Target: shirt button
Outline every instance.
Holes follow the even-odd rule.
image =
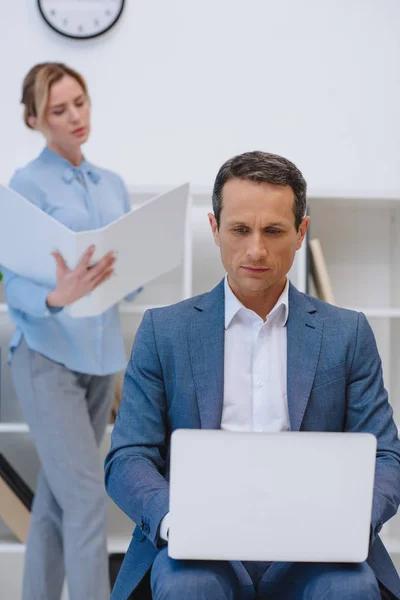
[[[257,387],[261,388],[264,384],[264,381],[263,380],[259,380],[257,383]]]

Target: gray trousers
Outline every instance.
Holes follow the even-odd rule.
[[[70,600],[109,600],[110,594],[106,540],[107,518],[107,503],[99,447],[108,421],[113,400],[114,376],[92,376],[73,372],[30,349],[23,339],[13,355],[12,370],[14,384],[41,461],[41,469],[34,501],[26,550],[23,587],[23,600],[60,600],[64,579],[66,573]]]

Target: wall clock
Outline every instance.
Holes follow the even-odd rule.
[[[114,26],[121,16],[125,4],[125,0],[38,0],[38,5],[41,16],[50,27],[58,33],[69,38],[80,39],[88,39],[96,37],[103,34]]]

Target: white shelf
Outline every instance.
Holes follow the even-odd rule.
[[[0,423],[0,433],[24,433],[29,432],[29,428],[27,424],[25,423]]]
[[[127,550],[131,541],[131,536],[121,537],[108,536],[107,545],[109,554],[116,553],[126,553]]]
[[[11,536],[0,536],[0,553],[7,553],[11,554],[20,553],[25,553],[25,544],[21,543],[17,539],[10,535]]]
[[[369,318],[400,318],[400,308],[386,308],[374,307],[370,308],[360,307],[344,307],[358,312],[362,312]],[[158,308],[166,306],[162,304],[154,305],[149,304],[145,305],[137,305],[125,303],[120,306],[120,314],[136,314],[141,315],[149,309]],[[0,313],[4,313],[8,312],[7,304],[3,303],[0,303]]]
[[[0,423],[0,433],[29,433],[29,426],[25,423]],[[113,428],[113,424],[108,424],[106,428],[106,434],[111,434]]]
[[[387,308],[373,307],[369,308],[363,307],[344,307],[358,312],[362,312],[369,318],[400,318],[400,308]],[[162,304],[145,304],[138,305],[126,303],[122,303],[120,307],[121,314],[136,314],[141,315],[149,309],[158,308],[166,306]],[[7,304],[3,303],[0,303],[0,313],[4,313],[8,312]]]
[[[367,318],[400,318],[400,308],[387,308],[373,307],[369,308],[363,307],[345,307],[351,310],[355,310],[358,312],[363,312]]]
[[[21,543],[16,539],[11,536],[7,537],[0,538],[0,553],[14,554],[25,553],[25,544]],[[117,537],[109,536],[107,541],[108,553],[126,553],[131,540],[131,536],[121,537]]]
[[[149,309],[161,307],[166,305],[158,304],[131,304],[127,302],[120,305],[120,312],[123,314],[140,314],[138,315],[144,314],[145,311]],[[6,303],[0,303],[0,313],[8,313],[8,308]]]

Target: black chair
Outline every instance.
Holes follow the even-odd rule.
[[[152,597],[150,583],[150,570],[144,577],[139,585],[131,595],[130,594],[129,600],[152,600]]]
[[[139,585],[130,596],[128,600],[152,600],[151,590],[150,585],[150,570],[144,577]],[[113,588],[120,568],[125,555],[122,553],[114,553],[109,556],[109,571],[111,588]]]

